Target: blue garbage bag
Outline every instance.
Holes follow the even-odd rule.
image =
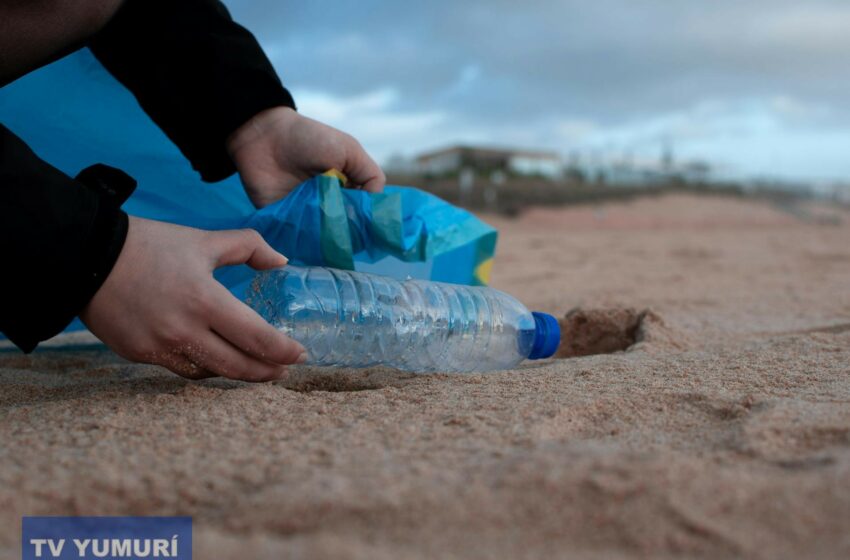
[[[289,257],[293,264],[319,265],[377,273],[402,279],[409,277],[472,285],[487,285],[497,238],[497,231],[466,211],[455,207],[431,194],[410,187],[387,186],[383,193],[375,194],[343,188],[338,179],[332,176],[318,176],[302,184],[283,200],[253,213],[241,226],[256,229],[274,247]],[[220,281],[242,297],[244,287],[251,274],[244,266],[236,270],[224,269],[217,274]]]

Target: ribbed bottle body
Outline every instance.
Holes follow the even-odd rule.
[[[289,267],[258,273],[247,302],[270,323],[306,347],[311,365],[362,367],[385,365],[412,372],[472,372],[512,368],[528,356],[534,343],[535,321],[530,312],[513,297],[493,289],[417,280],[401,281],[371,274],[317,267]]]

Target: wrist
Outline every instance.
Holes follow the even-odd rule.
[[[291,123],[299,118],[298,114],[293,108],[285,106],[278,106],[259,112],[234,131],[226,140],[226,149],[231,158],[235,160],[235,154],[243,147],[253,143],[264,136],[273,128],[288,127]]]

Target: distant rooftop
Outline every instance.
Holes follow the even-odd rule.
[[[490,159],[495,159],[517,157],[553,160],[560,160],[560,156],[556,152],[541,150],[517,149],[462,145],[457,145],[424,153],[417,156],[416,161],[420,163],[431,159],[454,154],[461,154],[467,157]]]

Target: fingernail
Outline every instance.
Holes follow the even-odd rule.
[[[278,253],[282,259],[283,261],[283,265],[287,264],[289,261],[289,259],[284,255],[280,253]]]
[[[308,359],[308,353],[305,351],[300,354],[295,363],[297,364],[301,364],[305,363]]]

